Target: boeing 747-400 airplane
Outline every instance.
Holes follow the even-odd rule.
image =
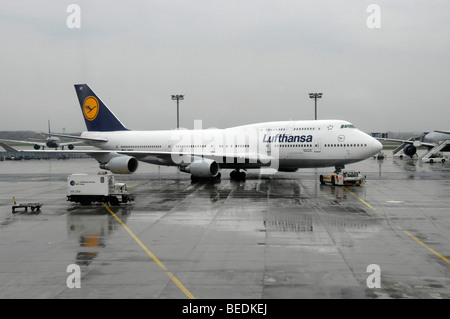
[[[87,84],[77,84],[75,88],[87,128],[79,137],[64,135],[57,136],[76,138],[84,141],[99,149],[92,150],[63,151],[75,153],[83,152],[95,158],[103,169],[109,170],[114,173],[128,174],[137,171],[139,161],[160,165],[178,166],[181,172],[190,173],[193,179],[202,178],[220,178],[220,169],[234,169],[229,176],[233,179],[245,179],[245,174],[242,170],[270,167],[282,171],[295,171],[300,168],[333,167],[337,170],[342,169],[344,165],[364,160],[380,152],[382,148],[381,143],[369,135],[357,129],[350,122],[339,120],[292,121],[283,121],[252,124],[223,129],[213,129],[138,131],[128,130],[91,89]]]

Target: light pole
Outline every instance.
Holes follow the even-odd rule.
[[[179,101],[184,99],[184,95],[173,95],[171,96],[172,100],[176,100],[177,102],[177,129],[179,129]]]
[[[310,98],[315,100],[315,120],[317,120],[317,99],[318,99],[322,98],[322,94],[324,93],[309,93],[309,96]]]

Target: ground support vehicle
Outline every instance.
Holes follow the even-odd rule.
[[[320,180],[321,184],[329,183],[333,185],[355,185],[359,186],[365,183],[366,177],[362,175],[359,171],[349,170],[343,170],[339,171],[336,171],[331,174],[327,175],[320,175]]]
[[[127,185],[124,183],[116,183],[113,174],[108,172],[100,172],[97,174],[73,174],[67,177],[67,187],[68,191],[67,198],[68,201],[75,202],[87,205],[93,202],[109,203],[113,205],[117,205],[120,203],[126,203],[135,199],[135,196],[129,193],[127,189]]]

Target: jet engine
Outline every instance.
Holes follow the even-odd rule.
[[[403,148],[403,153],[408,156],[413,157],[411,156],[415,155],[417,150],[415,146],[411,144],[407,145]]]
[[[188,165],[180,167],[180,171],[184,172],[191,173],[193,177],[200,178],[213,178],[218,177],[219,173],[219,166],[217,162],[213,160],[201,158],[202,159],[194,159],[194,161]]]
[[[138,166],[138,161],[136,158],[125,155],[121,155],[119,156],[113,157],[106,163],[101,163],[99,168],[109,170],[113,173],[120,174],[129,174],[133,173],[137,170]]]
[[[41,148],[40,145],[36,144],[33,146],[35,150],[39,150]]]
[[[74,145],[72,144],[68,144],[68,148],[71,150],[75,149],[74,148]]]

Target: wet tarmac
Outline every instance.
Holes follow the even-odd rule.
[[[223,170],[221,183],[191,182],[188,174],[177,172],[175,168],[159,167],[141,163],[137,173],[130,175],[116,175],[116,180],[126,182],[137,199],[132,204],[108,207],[101,205],[82,206],[66,201],[66,177],[72,173],[98,173],[97,165],[94,159],[82,159],[34,161],[0,161],[0,298],[197,298],[201,299],[354,298],[450,298],[450,163],[428,164],[416,160],[388,158],[382,161],[373,158],[346,167],[359,170],[367,175],[367,183],[363,187],[320,186],[319,175],[332,169],[306,169],[293,173],[261,174],[257,170],[248,172],[246,182],[233,182],[228,177],[229,170]],[[13,195],[17,202],[39,202],[43,204],[40,212],[12,213]],[[77,282],[81,288],[72,288]]]

